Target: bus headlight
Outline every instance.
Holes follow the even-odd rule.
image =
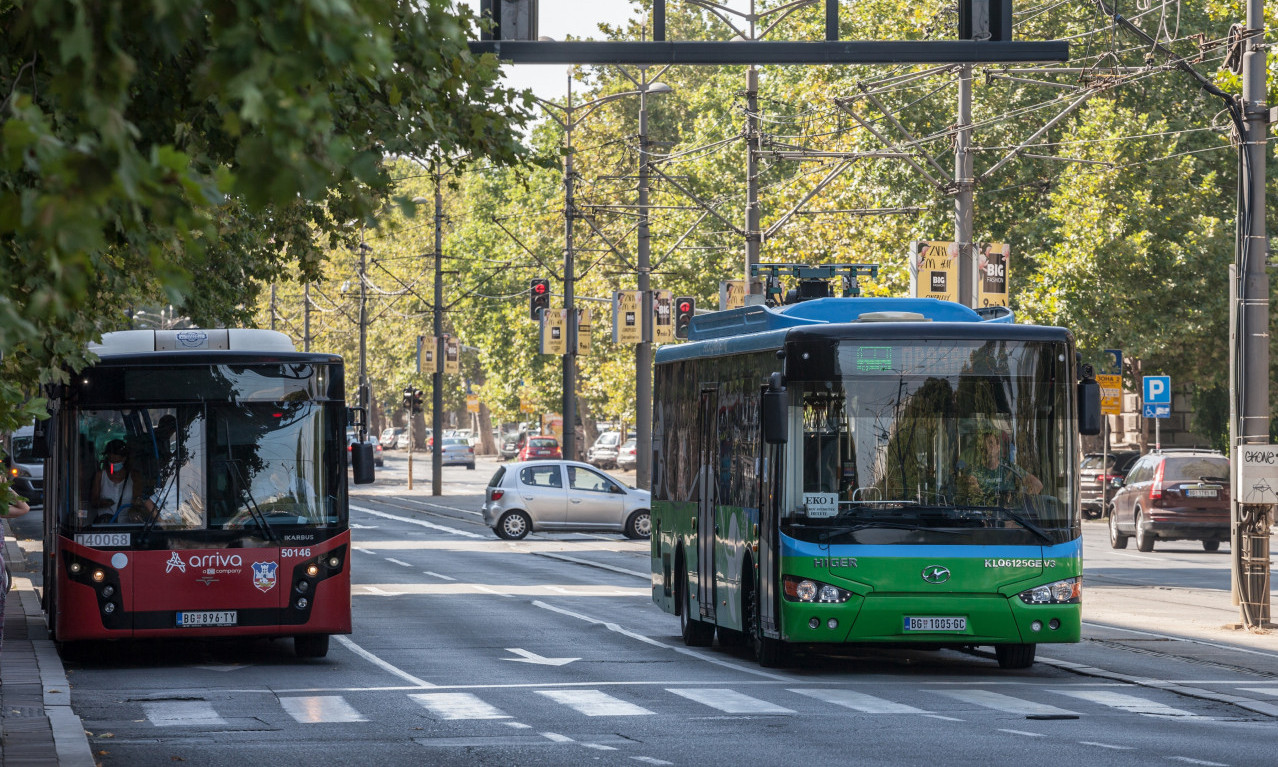
[[[1068,604],[1079,603],[1081,599],[1081,577],[1060,580],[1052,583],[1043,585],[1021,592],[1018,596],[1024,603],[1033,605],[1052,604]]]
[[[786,598],[791,601],[814,603],[840,603],[845,602],[852,596],[850,592],[835,586],[811,579],[801,578],[794,576],[784,576],[784,590]]]
[[[307,566],[306,571],[306,575],[310,577],[316,577],[319,573],[319,567],[316,563],[312,563]]]

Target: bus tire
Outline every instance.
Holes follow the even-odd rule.
[[[751,579],[746,577],[742,591],[743,613],[746,637],[758,663],[765,668],[785,668],[791,663],[790,648],[781,640],[763,636],[760,625],[758,603],[755,587]],[[753,567],[747,562],[746,573],[753,573]]]
[[[508,540],[520,540],[526,537],[531,529],[531,519],[524,511],[508,511],[500,518],[494,530],[499,537]]]
[[[1036,651],[1036,644],[1003,644],[995,646],[995,653],[1000,669],[1023,669],[1031,667],[1034,662]]]
[[[681,568],[679,581],[680,585],[679,608],[681,635],[685,645],[692,647],[707,647],[713,644],[715,629],[714,625],[691,617],[691,609],[689,599],[689,589],[686,568]]]
[[[322,658],[327,655],[330,641],[330,636],[326,634],[314,634],[310,635],[297,635],[293,637],[295,655],[299,658]]]
[[[1113,549],[1125,549],[1128,543],[1129,537],[1118,530],[1117,523],[1117,515],[1110,512],[1108,522],[1110,544]]]
[[[625,524],[624,535],[630,539],[649,539],[651,532],[651,522],[649,510],[643,509],[634,512],[630,515]]]
[[[1221,541],[1217,540],[1202,540],[1202,545],[1205,552],[1215,552],[1219,550]]]

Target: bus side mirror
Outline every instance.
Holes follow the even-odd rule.
[[[356,442],[352,444],[350,452],[353,472],[353,482],[358,485],[370,484],[375,481],[374,459],[374,449],[371,443],[365,442]]]
[[[761,412],[763,437],[767,444],[785,444],[788,439],[788,396],[783,384],[783,376],[779,373],[773,373],[770,378],[769,383],[762,394]]]
[[[1100,433],[1102,417],[1101,408],[1100,386],[1093,376],[1092,366],[1084,365],[1082,369],[1082,377],[1077,386],[1079,433],[1085,435],[1096,435]]]
[[[51,457],[47,427],[50,421],[36,419],[33,425],[32,456],[36,458],[47,459]]]

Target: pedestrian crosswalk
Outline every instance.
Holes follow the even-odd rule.
[[[955,722],[992,714],[1044,719],[1123,714],[1189,720],[1210,720],[1214,717],[1192,711],[1192,702],[1160,691],[1121,685],[1034,687],[1014,690],[959,686],[936,688],[925,686],[890,688],[895,696],[885,697],[846,687],[795,686],[791,683],[737,688],[730,685],[676,686],[650,684],[585,687],[551,687],[487,688],[476,691],[445,691],[390,693],[406,695],[410,709],[427,719],[442,722],[501,720],[513,727],[521,719],[572,716],[592,718],[715,715],[759,716],[830,715],[923,716]],[[387,692],[368,691],[343,695],[275,695],[284,714],[301,724],[363,723],[378,720],[374,714],[360,710],[360,705],[385,707]],[[191,701],[142,702],[143,715],[152,726],[218,730],[242,715],[245,701]]]

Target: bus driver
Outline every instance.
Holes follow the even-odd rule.
[[[136,522],[144,520],[149,506],[152,511],[155,507],[145,495],[145,485],[138,471],[131,466],[125,441],[113,438],[105,447],[102,468],[94,476],[91,491],[90,503],[95,512],[94,523]],[[122,511],[126,513],[125,518],[119,518]]]
[[[999,434],[992,430],[986,430],[981,436],[982,459],[976,466],[969,468],[966,480],[969,501],[978,505],[997,506],[1000,498],[1017,492],[1019,483],[1019,490],[1033,495],[1040,493],[1044,485],[1037,477],[1002,459],[1002,441]]]

